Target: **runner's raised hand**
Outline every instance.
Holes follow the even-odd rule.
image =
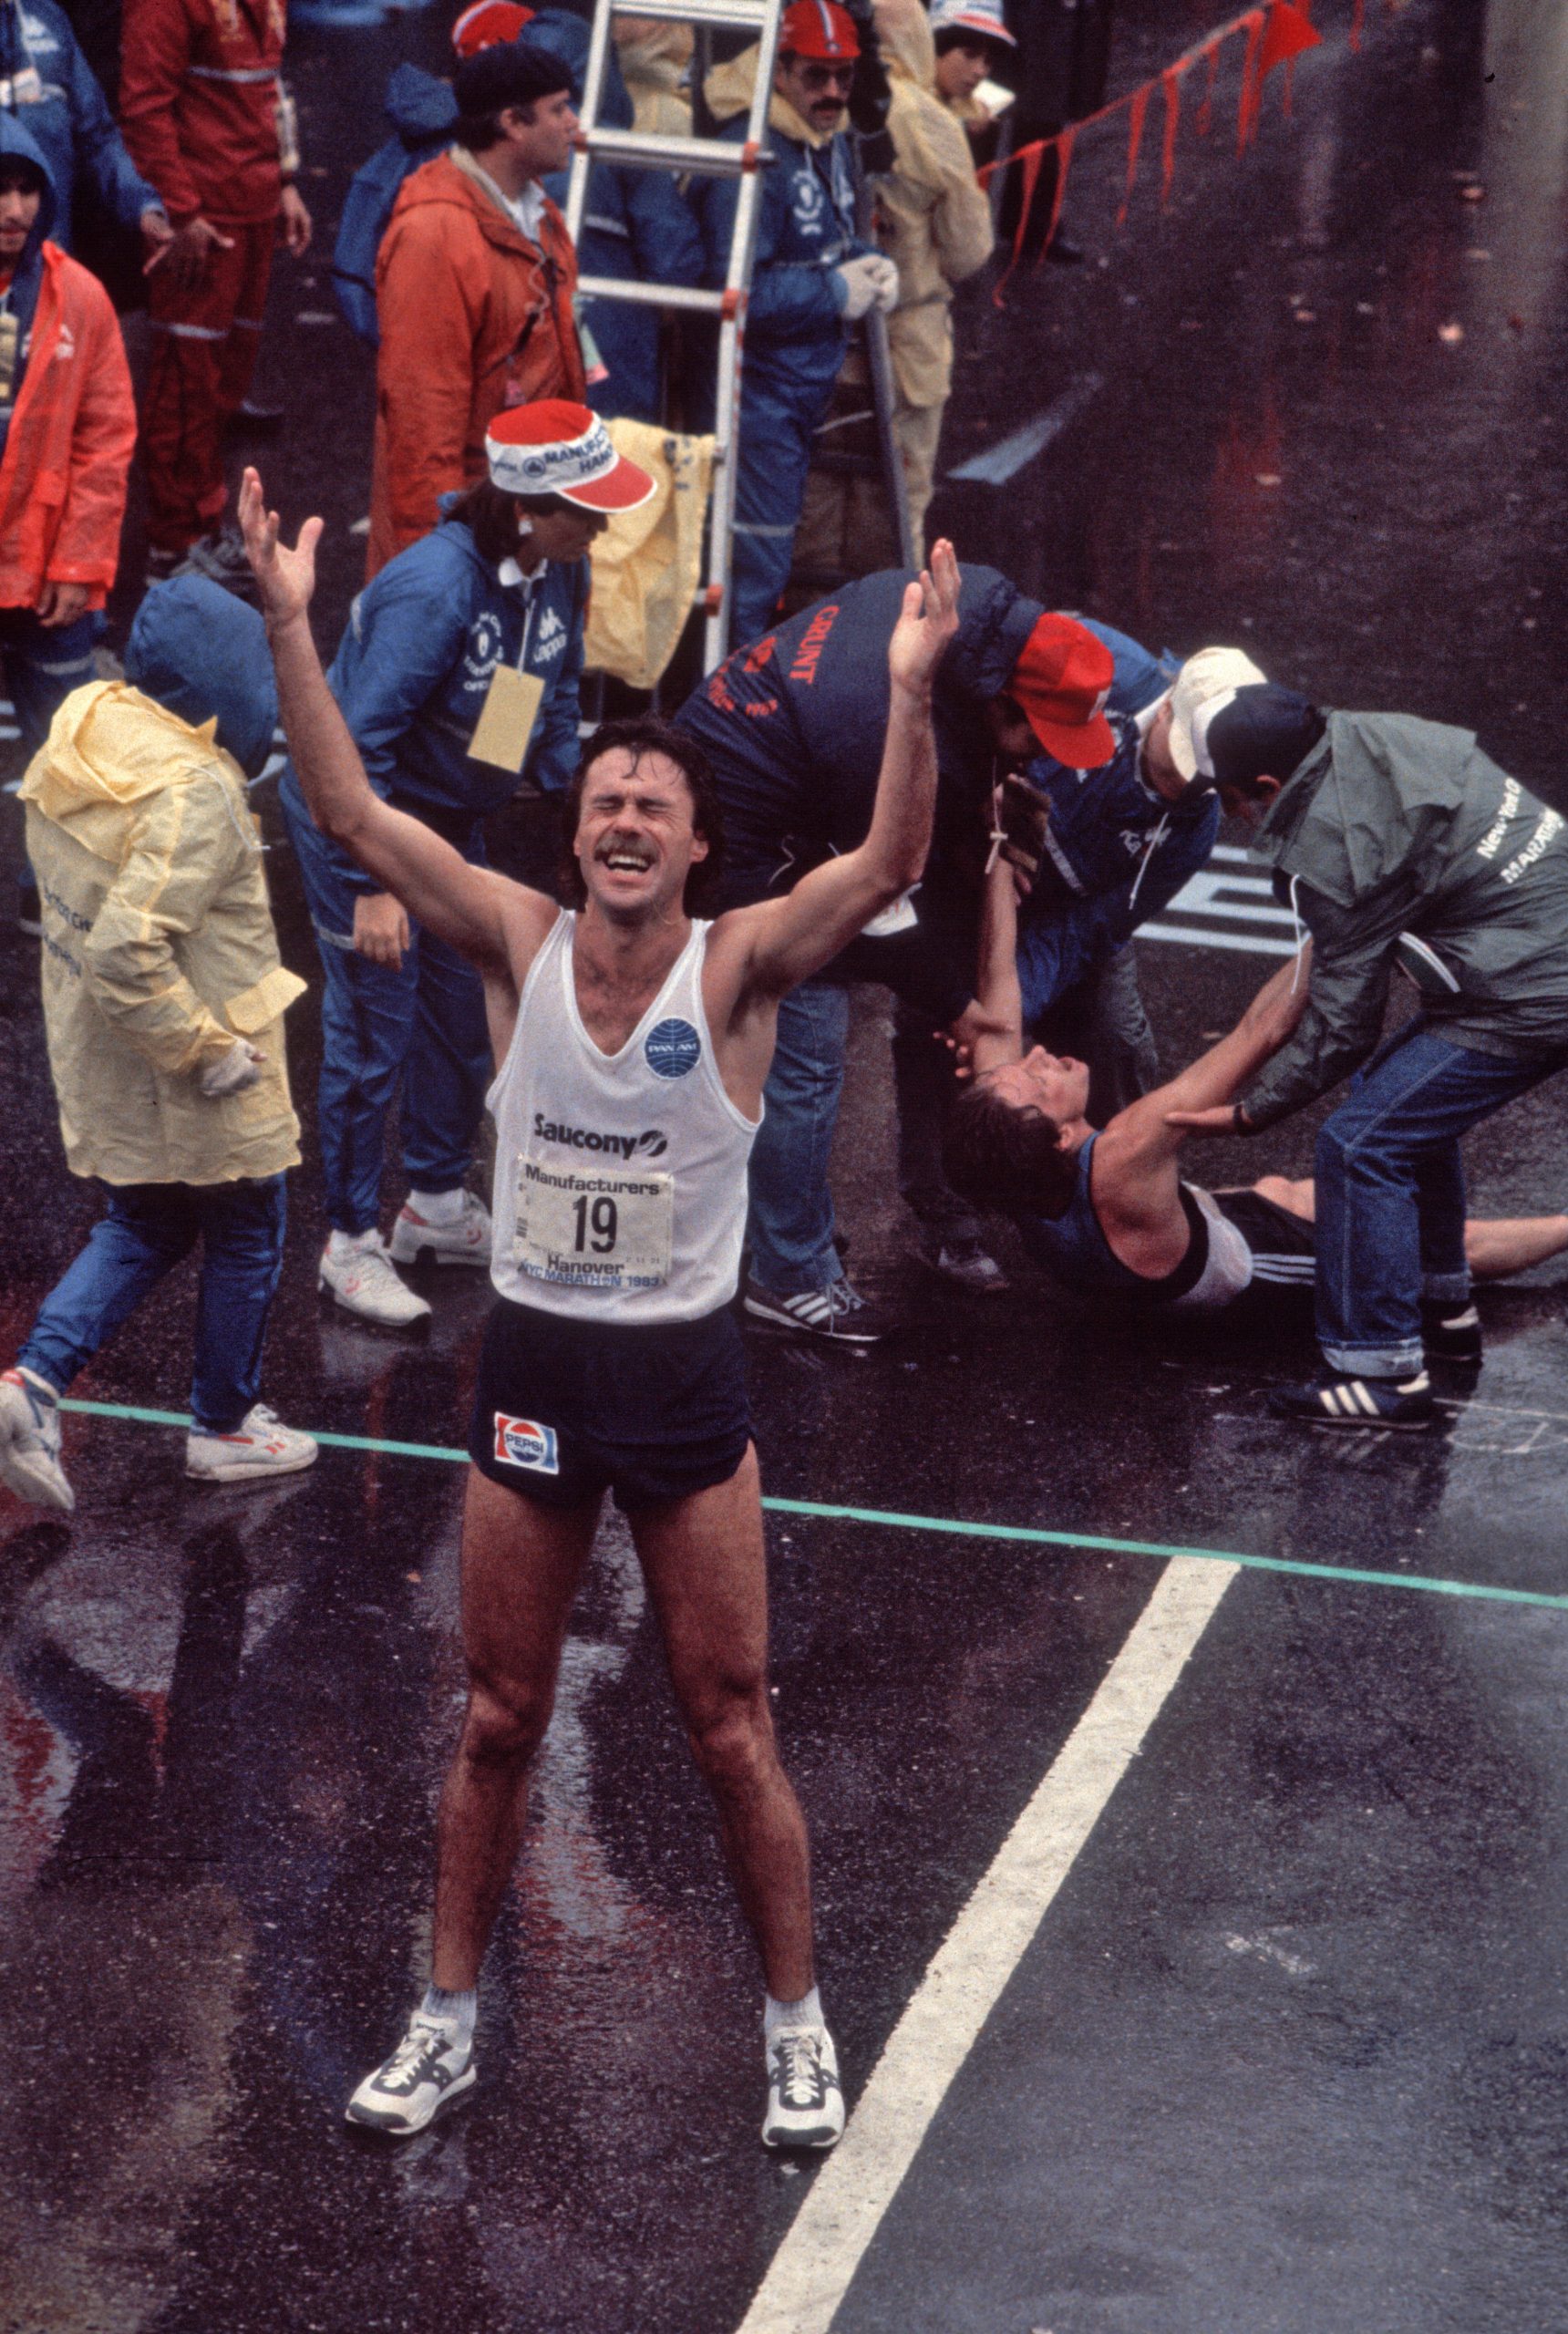
[[[249,561],[257,581],[263,615],[271,628],[307,613],[314,594],[315,580],[315,552],[325,523],[319,517],[305,520],[293,551],[282,543],[278,512],[267,511],[260,475],[253,466],[243,472],[238,501],[238,519]]]
[[[958,628],[959,567],[951,543],[943,538],[933,548],[929,568],[906,587],[901,614],[891,637],[888,656],[892,683],[923,698],[929,697],[937,666]]]

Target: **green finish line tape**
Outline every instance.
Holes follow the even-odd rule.
[[[1315,1563],[1309,1561],[1060,1531],[1039,1527],[921,1515],[765,1495],[762,1508],[774,1513],[1002,1542],[1046,1545],[1084,1552],[1224,1563],[1242,1568],[1314,1579],[1561,1610],[1568,1608],[1568,1596],[1449,1578]],[[464,1450],[313,1430],[316,1441],[328,1447],[396,1457],[465,1464],[469,1456]],[[119,1404],[62,1399],[61,1410],[142,1424],[190,1429],[191,1416]]]

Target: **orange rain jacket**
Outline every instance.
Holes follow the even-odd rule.
[[[43,271],[26,367],[0,464],[0,607],[33,607],[46,581],[88,585],[90,609],[101,609],[116,573],[129,470],[135,448],[137,423],[130,379],[117,318],[107,293],[88,270],[47,241],[42,246]]]
[[[377,296],[380,336],[367,576],[436,526],[439,496],[472,486],[486,475],[485,436],[489,421],[503,408],[547,398],[583,398],[584,371],[572,310],[577,263],[560,210],[545,199],[541,246],[528,242],[496,201],[450,155],[440,156],[410,175],[400,191],[377,260]]]

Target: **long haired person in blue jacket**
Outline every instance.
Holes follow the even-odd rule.
[[[488,479],[449,502],[437,529],[388,563],[356,600],[328,678],[376,791],[484,864],[482,820],[524,789],[564,790],[578,760],[579,685],[589,584],[588,547],[613,511],[636,507],[655,491],[645,472],[616,454],[603,423],[583,405],[551,398],[501,412],[487,436]],[[466,1187],[491,1064],[480,981],[469,962],[419,926],[315,827],[291,765],[279,789],[321,952],[324,980],[319,1128],[330,1234],[320,1263],[320,1283],[346,1310],[387,1327],[407,1327],[430,1310],[393,1269],[421,1255],[489,1269],[491,1229],[486,1204]],[[387,1249],[378,1228],[387,1116],[402,1077],[400,1146],[410,1188]]]

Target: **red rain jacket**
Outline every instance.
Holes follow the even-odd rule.
[[[447,155],[424,165],[405,181],[379,250],[376,283],[380,338],[367,574],[374,575],[384,563],[437,525],[438,496],[464,489],[486,476],[485,435],[490,421],[503,407],[548,398],[583,398],[585,375],[572,308],[577,263],[560,211],[546,200],[540,247],[527,241],[488,194]]]
[[[284,0],[127,0],[124,15],[119,113],[125,141],[138,167],[159,191],[172,223],[181,225],[199,213],[215,224],[254,224],[276,216],[281,187],[277,123],[278,75],[285,32]]]

